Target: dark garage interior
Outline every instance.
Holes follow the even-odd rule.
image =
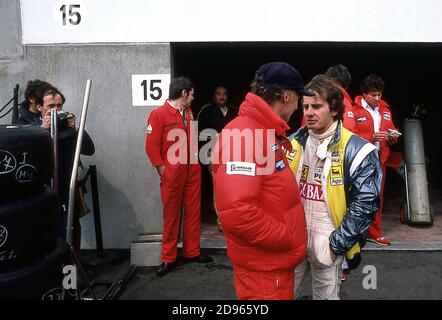
[[[441,152],[439,152],[440,123],[442,119],[442,111],[440,107],[440,90],[442,71],[442,45],[429,43],[330,43],[326,42],[310,43],[288,42],[271,42],[259,43],[253,42],[227,43],[172,43],[172,72],[174,76],[184,75],[191,78],[195,86],[195,99],[193,106],[195,116],[201,107],[210,101],[211,93],[215,86],[221,84],[227,85],[230,91],[231,102],[237,105],[241,103],[256,70],[261,64],[272,61],[285,61],[296,67],[306,83],[316,74],[325,72],[328,67],[340,63],[347,66],[352,75],[352,82],[348,91],[353,98],[359,94],[359,82],[370,73],[376,73],[384,79],[386,86],[383,97],[390,105],[396,127],[402,132],[404,119],[410,116],[414,105],[422,104],[428,112],[421,115],[426,156],[428,164],[427,172],[430,189],[442,186]],[[386,190],[397,187],[402,181],[393,171],[387,171]],[[290,124],[293,131],[298,128],[302,114],[298,110],[292,117]],[[392,150],[403,151],[403,143],[401,138],[398,144],[392,147]]]

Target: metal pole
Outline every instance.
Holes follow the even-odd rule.
[[[405,186],[406,200],[406,214],[405,216],[407,225],[410,221],[410,201],[409,194],[408,179],[407,166],[405,163],[404,168],[405,166],[404,171]]]
[[[81,115],[80,125],[78,134],[77,139],[75,154],[70,183],[69,197],[68,214],[68,228],[67,232],[66,241],[72,247],[72,234],[74,213],[76,185],[77,179],[77,174],[80,156],[81,147],[85,124],[87,113],[90,91],[92,81],[88,78],[86,85]]]
[[[12,123],[15,124],[17,122],[18,118],[18,98],[19,84],[16,84],[15,88],[13,90],[13,108],[12,119]]]
[[[97,255],[102,258],[104,252],[103,247],[102,233],[101,222],[99,202],[98,191],[97,176],[96,165],[94,164],[89,166],[89,170],[91,182],[91,188],[93,203],[93,208],[94,222],[96,238]]]
[[[101,216],[99,202],[99,198],[97,176],[97,172],[96,165],[92,163],[89,167],[87,175],[90,175],[91,190],[91,194],[93,203],[93,211],[95,231],[96,241],[96,250],[95,254],[90,254],[83,257],[82,258],[83,263],[94,267],[109,263],[114,260],[118,258],[118,254],[114,252],[105,252],[103,246],[102,230],[101,221]]]
[[[119,280],[112,285],[112,290],[109,290],[103,298],[103,300],[113,300],[117,298],[120,293],[124,288],[132,276],[134,272],[136,269],[136,265],[131,265],[128,271],[124,277],[124,278]]]
[[[57,115],[58,113],[56,108],[52,108],[50,112],[51,120],[51,125],[50,127],[51,135],[53,142],[53,162],[54,160],[53,166],[54,170],[53,174],[52,185],[53,190],[58,194],[58,133],[57,126],[58,126],[57,122],[58,118]]]

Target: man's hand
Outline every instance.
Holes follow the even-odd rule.
[[[391,142],[398,140],[396,139],[398,138],[391,135],[388,135],[387,138],[388,141]]]
[[[399,131],[391,129],[388,129],[388,133],[387,138],[389,142],[393,142],[397,141],[398,137],[400,137],[402,135]]]
[[[334,252],[330,250],[330,256],[332,261],[334,262],[337,258],[337,256],[333,253]]]
[[[51,113],[49,109],[42,118],[42,123],[41,127],[48,129],[50,128],[51,124]]]
[[[156,167],[157,173],[158,171],[159,176],[162,176],[164,172],[165,168],[165,166],[163,165],[161,166]]]
[[[75,128],[76,124],[76,117],[74,115],[70,115],[68,118],[68,127],[73,128]]]
[[[382,141],[386,139],[388,135],[386,131],[380,131],[378,132],[373,134],[373,139],[376,141]]]

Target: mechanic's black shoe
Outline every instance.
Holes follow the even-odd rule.
[[[189,258],[183,258],[183,261],[186,263],[190,263],[194,262],[201,263],[208,263],[213,262],[213,258],[209,256],[200,255],[195,257]]]
[[[175,268],[175,263],[162,263],[160,267],[157,271],[157,276],[161,277],[162,276],[163,276],[170,271]]]

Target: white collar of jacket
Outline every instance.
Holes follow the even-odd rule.
[[[307,125],[304,125],[304,126],[298,129],[299,130],[292,134],[288,137],[289,140],[296,139],[300,145],[304,148],[305,148],[306,142],[309,135]],[[338,119],[338,122],[335,133],[334,133],[333,137],[328,145],[328,149],[329,149],[335,145],[340,142],[341,136],[341,131],[342,121]]]

